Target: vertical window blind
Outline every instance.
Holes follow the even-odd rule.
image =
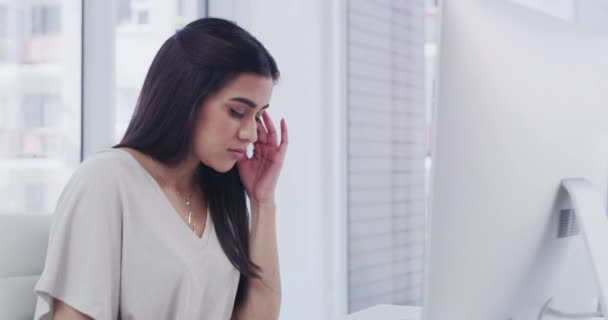
[[[349,312],[354,312],[380,303],[420,305],[423,293],[425,242],[425,170],[424,161],[427,148],[425,108],[425,64],[424,53],[425,31],[425,0],[347,0],[347,51],[348,181],[348,262]]]

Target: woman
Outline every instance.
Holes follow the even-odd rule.
[[[35,289],[39,299],[34,319],[278,319],[280,300],[280,285],[275,226],[275,187],[286,153],[288,138],[285,120],[280,123],[280,145],[277,131],[267,112],[273,86],[279,75],[275,60],[254,37],[233,23],[216,18],[205,18],[190,23],[163,44],[150,66],[133,117],[121,142],[113,148],[95,155],[82,163],[62,193],[54,217],[44,271]],[[253,157],[247,157],[246,148],[253,144]],[[247,196],[250,204],[250,216],[246,203]]]

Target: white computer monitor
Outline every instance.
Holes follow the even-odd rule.
[[[530,10],[507,0],[443,0],[441,8],[441,27],[436,108],[434,114],[435,125],[429,225],[430,244],[428,250],[427,279],[424,320],[536,320],[543,303],[553,296],[552,307],[568,312],[591,311],[597,307],[598,289],[581,236],[571,235],[577,231],[568,227],[567,200],[560,184],[563,178],[578,177],[588,179],[606,200],[608,181],[608,34],[584,30],[580,26]],[[565,233],[563,237],[558,237],[560,212]]]

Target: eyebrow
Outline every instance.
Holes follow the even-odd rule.
[[[256,108],[257,106],[258,105],[251,100],[243,97],[234,97],[236,98],[232,98],[229,100],[242,103],[250,107],[251,108]],[[262,109],[268,108],[269,106],[269,104],[261,108]]]

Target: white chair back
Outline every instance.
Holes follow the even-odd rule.
[[[46,255],[51,219],[52,215],[12,214],[0,214],[0,319],[20,320],[25,319],[31,320],[34,316],[36,299],[33,289],[43,269]]]

